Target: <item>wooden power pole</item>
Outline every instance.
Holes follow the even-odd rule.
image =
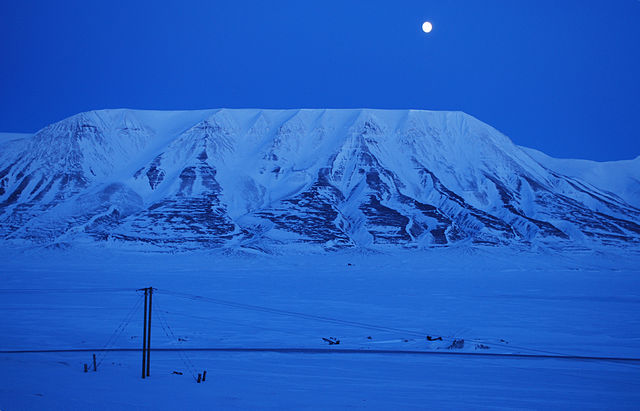
[[[147,334],[147,347],[146,352],[147,356],[146,363],[146,376],[148,377],[150,374],[150,354],[151,332],[151,324],[152,302],[153,288],[149,286],[149,303],[148,318],[147,327],[148,325]]]
[[[150,375],[150,353],[151,331],[152,303],[153,287],[139,289],[139,291],[144,291],[144,301],[143,324],[143,336],[142,359],[142,378],[144,379]]]

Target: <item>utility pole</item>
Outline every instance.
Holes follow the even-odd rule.
[[[151,324],[152,302],[153,288],[149,286],[149,303],[148,320],[147,343],[147,347],[146,352],[147,356],[146,363],[146,376],[148,377],[150,374],[150,353],[151,331]]]
[[[148,294],[148,290],[146,287],[144,290],[144,302],[143,325],[143,336],[142,359],[142,379],[146,378],[145,377],[146,371],[146,367],[145,363],[146,359],[147,334],[147,314]]]
[[[148,287],[137,290],[140,291],[144,291],[144,301],[143,324],[143,336],[142,359],[142,378],[144,379],[150,375],[150,353],[151,331],[152,296],[154,288],[152,287]]]

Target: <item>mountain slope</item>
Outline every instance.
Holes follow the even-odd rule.
[[[404,110],[240,110],[221,109],[189,112],[156,112],[125,110],[106,110],[79,114],[49,126],[30,137],[0,142],[0,236],[7,240],[49,244],[84,241],[148,244],[161,249],[194,249],[214,247],[243,247],[264,248],[302,245],[332,249],[347,247],[422,247],[469,243],[560,247],[608,245],[637,247],[640,241],[640,212],[632,176],[637,172],[638,162],[618,167],[617,176],[629,169],[629,182],[619,191],[597,187],[601,181],[560,167],[543,154],[515,146],[506,136],[465,113]]]
[[[627,160],[604,162],[599,162],[587,160],[561,159],[553,158],[537,150],[523,147],[520,148],[541,164],[550,169],[567,176],[579,179],[597,187],[602,187],[614,193],[628,203],[636,207],[640,207],[640,155],[632,160]]]

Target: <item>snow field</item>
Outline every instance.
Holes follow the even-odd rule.
[[[637,255],[608,253],[567,255],[520,253],[514,251],[452,248],[423,252],[397,252],[393,254],[344,253],[278,256],[196,253],[175,255],[130,253],[115,250],[75,249],[53,252],[3,250],[0,325],[3,337],[1,350],[32,349],[101,349],[140,298],[134,289],[155,286],[152,348],[286,348],[378,350],[415,350],[428,352],[547,353],[611,357],[640,357],[640,299]],[[632,362],[358,353],[190,352],[152,352],[151,378],[140,380],[140,352],[108,352],[97,373],[82,373],[82,365],[91,361],[91,351],[74,353],[0,354],[0,409],[172,409],[369,408],[373,409],[474,408],[600,408],[633,409],[640,401],[640,364]],[[112,347],[137,348],[141,345],[142,313],[139,308]],[[183,358],[184,353],[196,371],[207,369],[207,382],[196,385]],[[465,339],[464,349],[447,350],[453,339]],[[329,346],[321,337],[336,337],[341,344]],[[166,324],[179,340],[167,337],[163,329]],[[427,342],[426,336],[443,336],[443,341]]]

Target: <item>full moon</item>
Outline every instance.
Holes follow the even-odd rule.
[[[422,25],[422,29],[425,33],[429,33],[431,32],[433,27],[431,23],[427,21],[425,21]]]

